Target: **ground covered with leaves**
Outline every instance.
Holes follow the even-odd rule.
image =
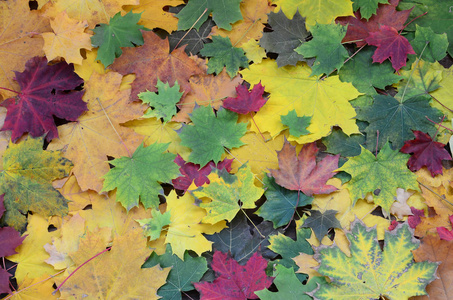
[[[453,199],[451,143],[453,110],[453,6],[450,0],[188,0],[76,0],[0,1],[0,89],[2,126],[0,136],[0,293],[3,299],[428,299],[452,299]]]

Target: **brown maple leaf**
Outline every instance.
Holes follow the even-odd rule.
[[[173,86],[177,80],[185,95],[192,90],[188,81],[191,76],[204,73],[194,61],[188,57],[184,50],[184,46],[169,52],[169,44],[168,39],[164,40],[151,31],[143,31],[144,45],[139,47],[123,49],[123,53],[109,68],[124,75],[133,73],[137,76],[132,85],[131,100],[138,100],[137,94],[148,90],[152,92],[157,92],[156,84],[158,79]]]
[[[323,159],[317,163],[316,160],[316,155],[319,150],[315,142],[304,145],[297,157],[296,154],[296,147],[291,145],[287,140],[281,151],[278,151],[279,170],[270,170],[277,184],[291,190],[300,190],[306,195],[311,196],[314,194],[328,194],[338,189],[330,185],[326,185],[327,180],[336,174],[335,170],[338,168],[339,155],[328,155]]]

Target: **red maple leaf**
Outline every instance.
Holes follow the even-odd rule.
[[[10,256],[16,253],[15,248],[21,245],[26,236],[21,237],[20,233],[11,227],[4,227],[0,229],[0,257]],[[4,200],[4,193],[0,197],[0,218],[1,218],[5,210],[3,202]],[[1,282],[0,285],[1,287]]]
[[[260,290],[267,288],[272,284],[273,278],[267,276],[265,270],[267,266],[267,261],[256,252],[251,257],[245,266],[242,266],[227,254],[217,251],[213,255],[211,267],[219,276],[212,282],[208,282],[194,283],[195,287],[201,294],[201,299],[220,300],[258,299],[254,292]]]
[[[342,41],[344,43],[354,42],[359,47],[360,47],[366,44],[366,38],[369,36],[370,32],[374,32],[379,31],[380,27],[383,25],[389,26],[394,28],[398,31],[402,29],[412,9],[400,11],[396,11],[396,7],[398,6],[399,0],[390,0],[388,4],[379,4],[376,14],[367,20],[361,18],[361,12],[357,11],[353,14],[356,16],[340,17],[335,20],[343,26],[348,25],[347,32]]]
[[[13,276],[12,275],[2,268],[0,268],[0,294],[5,293],[11,293],[12,291],[10,287],[9,277]]]
[[[370,45],[377,46],[376,50],[372,57],[373,58],[373,62],[377,62],[381,63],[388,58],[391,60],[393,68],[397,71],[406,65],[407,54],[416,54],[408,40],[404,37],[400,35],[396,29],[390,26],[382,25],[379,31],[375,32],[370,32],[369,36],[366,38],[366,42]]]
[[[292,146],[287,140],[281,151],[278,151],[279,170],[269,170],[275,179],[277,184],[291,190],[301,190],[305,195],[310,196],[314,194],[328,194],[338,189],[330,185],[326,185],[327,180],[334,176],[337,173],[333,171],[338,168],[338,163],[340,155],[328,155],[316,164],[316,155],[319,150],[315,142],[309,144],[305,144],[296,157],[296,147]]]
[[[453,230],[448,230],[447,228],[443,227],[437,227],[437,231],[439,235],[439,238],[445,240],[449,241],[453,240]],[[453,215],[452,215],[450,216],[449,217],[450,222],[453,226]]]
[[[254,86],[250,93],[247,88],[243,85],[238,85],[236,88],[237,97],[235,98],[229,97],[223,101],[223,107],[231,111],[235,112],[239,114],[247,114],[253,111],[255,112],[259,111],[262,106],[266,103],[267,99],[262,97],[264,92],[264,86],[262,86],[260,82]]]
[[[432,177],[438,174],[442,174],[442,160],[451,160],[452,158],[442,143],[433,141],[431,137],[427,134],[423,132],[419,131],[413,131],[416,138],[412,140],[406,141],[400,151],[408,154],[413,153],[408,162],[409,169],[412,171],[416,171],[420,169],[425,165],[431,173]]]
[[[231,165],[234,159],[225,159],[217,164],[217,165],[212,161],[200,169],[200,165],[189,162],[184,161],[184,159],[178,154],[174,161],[180,166],[180,171],[183,176],[179,176],[178,178],[172,180],[173,186],[177,189],[186,191],[193,182],[199,187],[206,183],[211,183],[207,177],[211,172],[212,168],[216,168],[220,170],[225,168],[227,172],[231,172]]]
[[[408,221],[407,219],[409,226],[413,229],[415,229],[417,225],[421,223],[421,219],[422,215],[424,218],[424,209],[420,210],[413,207],[411,207],[411,211],[413,215],[408,217]]]
[[[38,137],[47,134],[46,139],[48,141],[58,137],[58,133],[53,116],[70,121],[76,121],[79,116],[87,109],[87,105],[82,99],[84,92],[73,90],[84,82],[74,71],[73,65],[62,62],[52,65],[48,65],[45,57],[35,57],[27,61],[24,72],[15,72],[15,76],[16,80],[20,86],[21,90],[17,97],[7,99],[0,105],[7,108],[7,114],[4,125],[1,130],[12,130],[12,135],[11,140],[15,142],[27,131],[33,137]]]

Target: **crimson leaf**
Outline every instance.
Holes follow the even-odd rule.
[[[223,107],[239,114],[247,114],[253,111],[255,112],[259,111],[262,106],[266,103],[267,99],[263,98],[264,88],[259,82],[257,85],[254,85],[253,89],[249,92],[247,88],[243,85],[239,85],[236,87],[237,97],[233,98],[229,97],[223,101]]]

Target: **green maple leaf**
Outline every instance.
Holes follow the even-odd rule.
[[[149,237],[150,237],[150,241],[154,240],[160,237],[163,226],[164,227],[171,224],[171,216],[170,212],[166,212],[162,214],[159,210],[152,210],[151,212],[152,218],[136,220],[144,230],[144,234]]]
[[[366,19],[367,20],[374,14],[376,14],[376,11],[379,3],[386,4],[388,3],[388,0],[352,0],[353,4],[353,10],[356,11],[360,8],[360,13],[361,17]]]
[[[421,1],[417,0],[404,0],[399,3],[398,8],[400,10],[412,9],[412,10],[408,19],[413,20],[405,29],[405,31],[416,31],[416,25],[432,29],[435,33],[440,34],[447,33],[448,43],[449,41],[448,52],[453,57],[453,14],[451,8],[452,4],[451,0],[425,0]],[[424,17],[418,17],[422,15]]]
[[[239,168],[237,174],[230,174],[224,171],[217,171],[217,173],[213,173],[209,176],[210,184],[202,186],[193,192],[193,195],[198,198],[206,197],[213,200],[207,203],[200,203],[200,207],[204,208],[208,214],[203,218],[203,222],[213,224],[223,220],[231,221],[240,209],[250,209],[255,208],[255,202],[263,195],[264,189],[254,186],[254,175],[251,171],[250,167],[246,164]],[[238,203],[240,199],[242,204]]]
[[[138,96],[143,102],[154,108],[146,111],[143,117],[146,118],[156,117],[157,118],[162,118],[165,123],[170,121],[173,116],[177,114],[176,105],[180,100],[184,92],[179,92],[180,87],[176,80],[174,86],[170,87],[169,83],[162,83],[159,78],[156,86],[158,90],[157,93],[148,91],[144,92],[138,94]]]
[[[3,171],[0,172],[0,194],[4,194],[4,204],[6,211],[3,217],[4,222],[17,230],[23,230],[26,224],[26,215],[28,211],[34,212],[46,217],[55,215],[62,216],[68,213],[68,206],[67,201],[56,189],[52,187],[52,180],[59,179],[68,176],[73,165],[68,159],[61,157],[60,151],[43,151],[43,138],[29,138],[17,144],[10,143],[3,156]]]
[[[415,38],[410,42],[414,50],[420,58],[426,61],[430,62],[434,62],[440,60],[445,57],[449,42],[446,33],[441,34],[437,34],[429,27],[421,27],[416,24]]]
[[[429,261],[415,263],[411,251],[417,249],[419,242],[413,238],[413,234],[407,224],[400,225],[392,231],[385,231],[384,248],[382,252],[379,246],[376,228],[367,228],[360,220],[355,220],[351,225],[351,232],[347,234],[350,244],[351,256],[347,256],[336,246],[321,246],[314,258],[321,262],[317,272],[332,279],[330,283],[321,285],[314,295],[317,299],[376,299],[381,298],[402,300],[417,295],[426,295],[425,286],[436,278],[435,274],[438,264]]]
[[[233,47],[229,38],[228,37],[214,36],[212,38],[213,43],[205,44],[203,49],[199,52],[202,55],[210,58],[208,62],[208,74],[216,73],[219,74],[226,66],[226,70],[230,77],[234,77],[238,72],[240,67],[248,68],[248,60],[243,50],[240,48]]]
[[[271,12],[269,15],[268,22],[272,28],[273,32],[264,32],[262,37],[259,42],[261,47],[265,48],[267,52],[277,53],[278,55],[276,61],[279,68],[286,65],[296,65],[298,61],[306,61],[305,57],[294,51],[297,47],[301,45],[310,35],[305,26],[305,19],[297,11],[292,19],[288,19],[281,9],[278,13]]]
[[[372,55],[374,54],[374,49],[370,48],[365,48],[359,52],[344,65],[339,73],[340,80],[344,82],[351,82],[356,87],[359,92],[368,94],[369,95],[377,95],[375,88],[383,89],[387,86],[397,82],[402,78],[394,73],[394,69],[389,61],[385,61],[380,64],[373,63]]]
[[[176,155],[171,153],[164,153],[167,149],[169,144],[164,144],[154,143],[145,148],[142,143],[137,149],[131,157],[121,157],[108,162],[114,166],[104,177],[105,179],[102,192],[117,189],[116,198],[128,211],[139,204],[139,199],[145,208],[153,207],[157,210],[159,203],[158,195],[162,192],[162,188],[158,182],[169,183],[179,175],[179,167],[174,161]]]
[[[297,266],[292,258],[297,256],[301,253],[305,253],[310,255],[314,254],[313,250],[310,244],[307,240],[311,235],[311,230],[307,228],[298,228],[296,232],[296,240],[293,239],[280,233],[277,235],[273,235],[269,237],[270,246],[269,244],[268,248],[279,255],[283,258],[277,262],[287,267],[293,267],[298,270]]]
[[[212,13],[212,17],[217,26],[222,29],[231,30],[232,28],[231,24],[243,19],[240,9],[241,0],[191,0],[186,5],[176,16],[179,20],[178,25],[178,30],[187,30],[193,26],[194,28],[199,29],[202,24],[207,20],[208,16]]]
[[[182,145],[190,148],[192,151],[189,157],[189,161],[204,166],[212,159],[216,164],[221,160],[221,156],[225,152],[224,148],[237,148],[245,144],[240,139],[246,133],[246,123],[241,123],[237,124],[238,114],[225,109],[221,109],[215,114],[211,106],[202,106],[195,109],[192,114],[191,118],[193,125],[189,125],[182,128],[180,135]]]
[[[142,266],[142,268],[150,268],[159,264],[161,268],[165,268],[172,267],[167,277],[166,283],[158,289],[157,294],[164,299],[182,299],[181,293],[195,289],[192,283],[199,282],[203,275],[208,270],[206,258],[202,257],[193,257],[185,250],[183,261],[176,255],[172,253],[171,246],[167,243],[166,252],[162,255],[157,255],[156,252],[152,252],[151,256],[147,260]]]
[[[321,212],[318,210],[310,210],[310,215],[305,220],[302,227],[308,227],[312,229],[318,241],[321,241],[322,239],[327,233],[330,228],[342,228],[340,223],[335,216],[338,212],[335,210],[326,210],[325,212]]]
[[[121,56],[122,52],[121,47],[132,47],[145,44],[140,29],[145,30],[147,29],[142,25],[137,24],[141,17],[141,13],[135,14],[131,11],[122,17],[120,12],[111,18],[109,24],[101,24],[93,29],[94,34],[91,38],[91,42],[94,47],[99,47],[96,59],[101,61],[104,66],[106,67],[112,64],[115,58]]]
[[[360,155],[349,159],[342,167],[337,170],[344,171],[353,176],[347,187],[354,204],[357,199],[364,199],[367,193],[372,192],[375,204],[380,205],[387,213],[395,200],[397,188],[419,190],[417,182],[417,176],[408,170],[407,164],[410,155],[391,149],[388,141],[376,156],[362,146],[362,151]]]
[[[431,97],[423,95],[412,97],[401,102],[390,96],[378,95],[374,97],[374,103],[370,106],[362,108],[358,112],[357,119],[368,121],[369,125],[364,131],[367,133],[367,149],[376,149],[377,133],[379,130],[379,141],[378,148],[388,141],[392,142],[392,146],[399,149],[403,146],[405,141],[415,138],[412,131],[417,130],[427,133],[433,136],[436,130],[434,124],[427,119],[427,117],[435,122],[440,122],[442,114],[438,109],[431,107],[429,103]]]
[[[348,58],[348,52],[343,46],[341,42],[345,35],[348,28],[338,24],[317,24],[310,29],[313,36],[313,39],[301,45],[295,49],[296,52],[304,56],[305,58],[316,57],[315,63],[313,63],[311,75],[329,74],[336,69],[339,70],[343,66],[345,58]]]
[[[365,136],[360,134],[354,134],[349,136],[345,134],[339,129],[334,129],[330,135],[322,139],[322,142],[327,148],[326,152],[334,154],[339,154],[343,157],[347,157],[356,156],[361,153],[361,147],[365,142]]]
[[[265,300],[283,299],[288,300],[310,300],[313,298],[305,293],[310,292],[316,289],[320,285],[328,284],[323,277],[315,277],[309,281],[304,285],[300,280],[295,273],[293,268],[287,268],[281,265],[276,265],[274,275],[275,278],[273,282],[276,286],[279,292],[272,292],[267,289],[254,292],[260,299]]]
[[[291,221],[296,207],[301,207],[312,203],[313,197],[306,196],[306,195],[297,191],[288,190],[275,183],[275,179],[272,177],[264,176],[263,181],[266,190],[265,192],[266,200],[262,206],[257,210],[256,214],[257,214],[266,220],[272,221],[274,228],[277,228],[287,224]],[[299,193],[299,199],[297,198]]]
[[[289,134],[295,137],[300,137],[301,135],[305,135],[311,133],[306,129],[310,124],[312,116],[305,116],[299,117],[296,112],[295,110],[290,110],[287,115],[282,115],[281,118],[282,124],[288,127],[289,127]]]

